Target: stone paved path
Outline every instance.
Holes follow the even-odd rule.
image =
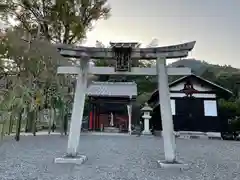
[[[236,141],[204,140],[191,140],[177,139],[178,155],[182,160],[191,166],[187,169],[182,171],[178,170],[168,170],[159,168],[156,161],[163,158],[163,140],[157,137],[113,136],[104,136],[82,135],[81,142],[80,152],[88,156],[88,161],[84,164],[80,166],[61,164],[53,164],[53,158],[62,156],[65,151],[67,143],[67,137],[60,137],[59,135],[43,136],[27,136],[21,137],[20,143],[13,140],[6,140],[0,147],[0,180],[72,180],[76,179],[83,180],[174,180],[240,180],[240,143]]]

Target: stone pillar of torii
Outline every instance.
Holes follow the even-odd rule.
[[[173,123],[170,100],[170,95],[168,83],[168,75],[191,75],[191,69],[187,68],[166,68],[166,59],[183,58],[188,56],[188,52],[194,49],[195,41],[191,42],[172,46],[158,47],[139,48],[139,43],[110,43],[111,47],[107,48],[97,47],[80,47],[68,45],[57,45],[58,50],[63,57],[76,58],[80,60],[80,66],[64,66],[58,68],[58,74],[73,74],[77,75],[77,80],[72,113],[68,140],[67,155],[62,158],[56,158],[55,163],[74,163],[81,164],[87,159],[86,156],[79,156],[77,152],[80,140],[80,135],[85,98],[87,87],[88,74],[99,75],[144,75],[149,76],[154,75],[158,75],[158,84],[160,109],[162,121],[164,146],[165,160],[160,163],[171,164],[176,163],[176,151],[175,137],[173,127]],[[92,59],[116,60],[115,67],[101,67],[89,66],[89,61]],[[147,68],[133,67],[131,65],[133,60],[156,60],[156,67]]]

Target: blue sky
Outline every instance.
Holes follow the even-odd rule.
[[[188,41],[196,40],[197,43],[190,57],[200,60],[204,60],[210,63],[219,64],[226,64],[240,68],[240,0],[108,0],[108,1],[112,8],[111,17],[105,21],[99,21],[91,32],[88,33],[88,38],[86,44],[91,45],[95,45],[96,40],[102,41],[105,45],[112,41],[136,41],[146,45],[153,39],[156,38],[159,40],[159,45],[165,45],[176,44]]]

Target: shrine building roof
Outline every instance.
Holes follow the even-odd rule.
[[[98,96],[115,97],[136,97],[137,95],[137,84],[134,82],[92,82],[88,87],[87,91],[87,95],[90,96]]]
[[[223,87],[208,80],[194,74],[190,74],[192,75],[185,76],[178,79],[174,81],[169,84],[169,88],[173,87],[181,83],[190,79],[194,79],[195,80],[201,84],[204,84],[212,89],[215,94],[224,98],[228,98],[227,99],[233,95],[233,93],[229,90]],[[148,103],[150,103],[154,101],[159,98],[158,89],[154,91],[148,101]]]

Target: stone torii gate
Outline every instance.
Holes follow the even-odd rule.
[[[68,45],[56,45],[61,55],[65,57],[80,59],[80,66],[64,66],[58,68],[58,74],[73,74],[77,75],[77,80],[75,92],[74,101],[71,119],[70,129],[68,141],[67,154],[64,158],[55,158],[55,163],[74,163],[81,164],[87,159],[86,156],[78,156],[77,151],[79,143],[83,112],[86,92],[87,90],[87,82],[88,74],[101,75],[158,75],[158,84],[161,116],[162,120],[164,145],[165,162],[174,164],[176,161],[176,154],[175,150],[176,148],[174,131],[173,130],[173,123],[170,100],[170,96],[168,82],[168,75],[191,75],[191,69],[187,68],[166,68],[166,59],[180,58],[187,57],[189,52],[194,48],[195,41],[192,42],[170,46],[161,47],[139,48],[138,43],[110,43],[111,47],[109,48],[85,47],[79,47]],[[94,59],[115,60],[115,67],[101,67],[89,66],[90,59]],[[148,68],[132,67],[131,65],[133,60],[156,60],[156,68]]]

